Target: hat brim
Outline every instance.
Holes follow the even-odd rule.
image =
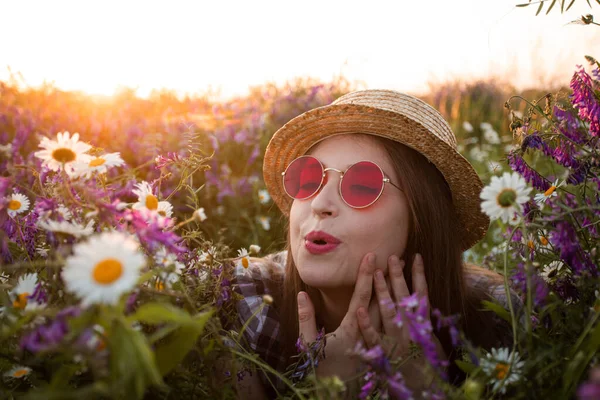
[[[364,133],[392,139],[410,147],[422,154],[442,173],[451,190],[454,207],[459,221],[458,227],[461,232],[461,248],[465,250],[470,248],[484,236],[489,226],[489,218],[481,211],[479,195],[483,187],[483,183],[470,163],[456,150],[433,134],[421,124],[401,114],[369,106],[354,104],[333,104],[311,110],[291,120],[274,134],[266,150],[263,166],[264,181],[271,196],[284,215],[289,216],[292,199],[284,192],[282,173],[292,160],[304,154],[316,144],[332,136],[351,133]]]

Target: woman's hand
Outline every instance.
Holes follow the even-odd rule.
[[[317,372],[320,376],[337,375],[342,379],[347,379],[356,375],[359,362],[347,355],[348,350],[353,349],[358,341],[362,339],[357,315],[359,310],[368,310],[372,298],[373,280],[375,269],[375,255],[370,253],[363,258],[360,266],[355,287],[348,310],[339,327],[332,333],[327,335],[325,352],[327,357],[320,362]],[[307,343],[315,341],[317,336],[317,330],[314,307],[307,293],[301,291],[298,296],[299,332]],[[372,317],[368,317],[368,321],[377,320],[378,316],[377,304],[373,303],[370,309]]]
[[[394,255],[388,258],[389,276],[387,280],[382,271],[378,269],[374,273],[374,285],[381,318],[381,325],[373,322],[372,318],[361,307],[357,311],[358,320],[361,333],[368,348],[381,345],[390,359],[406,356],[409,352],[410,346],[410,337],[408,323],[398,324],[398,319],[403,320],[402,311],[398,306],[399,301],[411,294],[404,276],[405,262]],[[412,267],[412,286],[414,291],[421,300],[426,302],[426,316],[430,318],[428,291],[422,256],[418,253],[414,259]],[[418,359],[411,360],[401,368],[406,381],[412,388],[425,387],[428,380],[422,375],[427,362],[423,356]],[[432,335],[436,345],[438,353],[442,359],[446,357],[440,342]],[[382,334],[390,340],[383,343]]]

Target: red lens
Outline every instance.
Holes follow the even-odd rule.
[[[284,175],[284,188],[288,195],[299,200],[305,199],[315,194],[318,190],[322,182],[323,176],[323,169],[321,163],[315,158],[311,156],[303,156],[294,160],[288,167]]]
[[[382,192],[384,183],[383,179],[384,177],[382,170],[375,164],[369,161],[362,161],[351,166],[344,174],[341,184],[341,193],[344,200],[347,204],[353,207],[360,208],[368,206],[377,200]]]

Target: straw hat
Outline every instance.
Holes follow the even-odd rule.
[[[489,218],[481,212],[479,195],[483,186],[482,182],[470,163],[456,150],[456,139],[450,127],[438,111],[417,98],[391,90],[364,90],[350,93],[339,98],[330,105],[313,109],[291,120],[276,132],[268,144],[264,158],[263,173],[266,186],[276,204],[285,215],[288,216],[292,201],[283,190],[282,173],[292,160],[306,153],[312,146],[331,136],[348,133],[365,133],[384,137],[397,141],[414,149],[423,155],[438,168],[445,178],[450,188],[454,206],[458,216],[462,250],[468,249],[482,238],[489,225]]]

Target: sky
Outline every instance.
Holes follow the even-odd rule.
[[[549,15],[535,16],[536,5],[519,9],[515,5],[529,0],[374,0],[367,1],[339,0],[250,0],[90,1],[28,1],[0,0],[0,81],[18,72],[26,85],[37,86],[47,81],[64,90],[80,90],[92,94],[110,95],[123,86],[136,89],[139,96],[146,96],[154,89],[171,89],[181,95],[211,92],[224,97],[243,95],[250,87],[272,82],[280,84],[298,77],[311,77],[327,82],[340,75],[367,88],[387,88],[419,93],[438,82],[492,77],[521,88],[567,83],[577,64],[585,64],[584,54],[600,57],[600,27],[567,24],[584,14],[593,13],[600,21],[599,5],[590,9],[585,0],[578,0],[568,13],[561,14],[556,5]]]

